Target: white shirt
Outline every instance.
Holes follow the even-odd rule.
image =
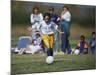
[[[65,20],[69,22],[71,21],[71,15],[69,11],[68,11],[61,16],[64,20]]]
[[[41,13],[37,15],[33,14],[31,14],[30,18],[31,24],[34,24],[36,22],[41,22],[43,19],[43,15]]]
[[[41,22],[43,21],[43,15],[41,13],[37,15],[33,14],[31,14],[30,19],[32,26],[33,31],[39,31],[40,23]]]
[[[58,27],[54,22],[50,22],[48,25],[45,21],[42,21],[41,24],[40,30],[43,35],[45,34],[49,35],[47,34],[53,34],[54,32],[53,28],[54,29],[57,29]]]

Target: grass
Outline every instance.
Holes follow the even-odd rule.
[[[12,54],[11,57],[11,73],[12,75],[19,74],[36,73],[49,72],[64,71],[79,70],[94,69],[96,68],[96,62],[95,55],[88,54],[88,55],[61,55],[54,56],[55,60],[53,64],[51,65],[46,64],[45,61],[46,56],[40,55],[41,54],[29,55],[25,55],[27,54],[22,55]],[[95,28],[83,28],[76,24],[72,24],[71,29],[71,34],[69,38],[70,39],[70,43],[72,48],[75,48],[76,44],[79,39],[79,37],[82,33],[83,34],[85,35],[87,40],[90,38],[92,30],[93,31],[95,31]],[[11,47],[15,47],[17,43],[18,39],[20,36],[24,36],[26,35],[30,36],[30,33],[26,30],[28,26],[29,25],[14,25],[12,26],[11,37]]]
[[[64,71],[79,70],[95,69],[96,67],[95,55],[88,55],[90,54],[86,55],[77,55],[79,56],[75,55],[58,55],[54,56],[54,63],[51,65],[46,64],[45,59],[47,57],[39,54],[31,55],[26,55],[28,54],[22,55],[12,54],[11,59],[12,59],[11,62],[11,74],[13,75],[17,74],[21,74],[36,73],[49,72]]]

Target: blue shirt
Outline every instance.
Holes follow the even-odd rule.
[[[51,14],[51,21],[52,21],[57,24],[59,21],[56,20],[60,17],[56,14]]]

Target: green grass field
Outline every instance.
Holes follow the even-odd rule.
[[[95,69],[96,67],[96,60],[95,55],[87,54],[89,55],[77,55],[79,56],[75,55],[58,55],[54,56],[54,63],[51,65],[46,64],[45,59],[46,59],[46,55],[43,55],[45,56],[39,54],[31,55],[26,54],[22,55],[12,54],[11,57],[11,73],[12,75],[19,74],[35,73],[46,72],[65,71],[80,70]],[[82,33],[83,34],[86,36],[86,40],[88,40],[90,38],[92,30],[93,31],[95,31],[95,28],[84,28],[79,26],[75,24],[72,24],[71,30],[71,34],[69,38],[70,39],[70,43],[72,48],[75,48],[76,44],[79,39],[79,37]],[[17,43],[19,37],[25,35],[23,36],[27,35],[26,36],[28,35],[29,37],[30,33],[26,30],[28,26],[29,25],[14,25],[13,27],[12,25],[11,40],[11,47],[15,47]]]
[[[54,56],[54,63],[50,65],[46,64],[45,59],[46,59],[46,55],[34,54],[36,55],[26,54],[22,55],[12,54],[11,59],[12,59],[11,62],[11,73],[12,75],[19,74],[35,73],[48,72],[64,71],[80,70],[95,69],[96,67],[95,63],[96,65],[96,62],[95,55],[87,54],[89,55],[58,55]]]

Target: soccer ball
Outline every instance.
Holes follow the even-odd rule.
[[[54,61],[54,57],[52,56],[48,56],[46,59],[46,63],[48,64],[52,64]]]
[[[77,48],[74,52],[74,54],[78,55],[80,52]]]

